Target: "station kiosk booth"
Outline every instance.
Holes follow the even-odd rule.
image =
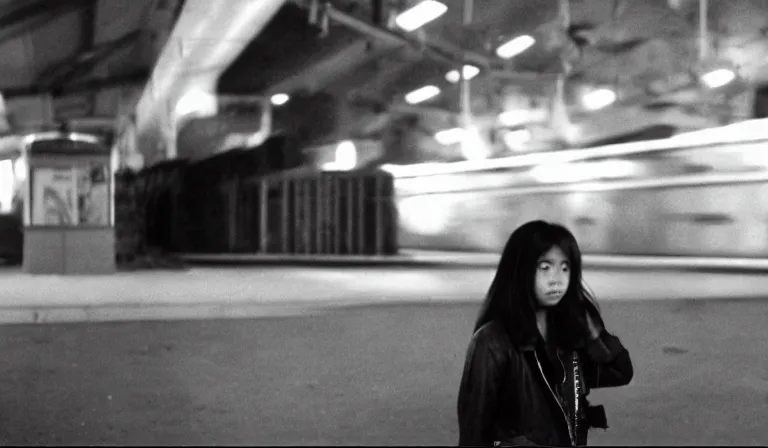
[[[23,151],[28,172],[25,191],[23,272],[34,274],[84,275],[93,274],[109,274],[115,272],[114,182],[111,165],[112,150],[93,135],[61,132],[31,134],[24,140]]]

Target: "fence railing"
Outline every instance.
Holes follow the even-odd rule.
[[[382,171],[356,171],[275,175],[267,177],[233,181],[222,187],[228,199],[228,249],[233,252],[301,254],[379,255],[397,253],[396,234],[397,223],[393,192],[393,177]]]
[[[244,175],[239,172],[229,176],[209,172],[198,166],[180,163],[118,179],[116,191],[117,195],[118,259],[131,259],[131,253],[145,252],[149,250],[192,254],[211,253],[265,254],[388,255],[397,253],[397,215],[394,197],[394,180],[391,174],[380,170],[363,170],[343,172],[325,172],[287,171],[269,174]]]

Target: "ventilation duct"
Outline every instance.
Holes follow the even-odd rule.
[[[178,20],[166,44],[159,57],[150,79],[138,103],[136,111],[136,122],[139,139],[142,143],[143,150],[161,152],[149,154],[149,163],[176,156],[174,140],[176,131],[174,112],[177,102],[189,91],[200,91],[214,94],[219,76],[244,48],[267,24],[286,0],[232,0],[212,2],[208,0],[186,0]],[[206,113],[215,114],[215,109]]]

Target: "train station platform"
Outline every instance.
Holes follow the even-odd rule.
[[[458,268],[450,265],[370,266],[283,266],[272,265],[193,266],[184,270],[123,272],[109,276],[76,276],[28,275],[15,268],[0,268],[0,323],[31,323],[238,318],[297,315],[324,312],[337,308],[374,304],[480,302],[490,283],[495,270],[490,265]],[[600,301],[742,299],[768,296],[768,276],[758,272],[697,272],[669,269],[628,269],[588,267],[585,271],[584,278]]]
[[[0,268],[0,321],[4,343],[0,345],[4,381],[0,385],[7,406],[0,442],[6,445],[362,445],[385,446],[448,445],[456,443],[455,402],[466,348],[479,305],[495,271],[492,266],[430,265],[281,266],[274,263],[260,265],[192,266],[184,270],[123,272],[109,276],[31,276],[15,268]],[[766,389],[764,324],[768,303],[768,276],[759,272],[699,272],[670,269],[589,268],[584,271],[585,280],[598,298],[609,329],[619,335],[632,355],[636,373],[630,386],[594,390],[589,397],[608,409],[610,429],[591,431],[590,446],[642,445],[765,445],[764,416]]]

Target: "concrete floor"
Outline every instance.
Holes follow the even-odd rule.
[[[0,326],[0,443],[17,445],[180,445],[319,445],[455,445],[457,438],[455,401],[464,355],[478,304],[441,304],[349,308],[312,316],[261,319],[31,325]],[[610,330],[618,334],[632,353],[636,373],[633,383],[623,388],[593,391],[592,402],[604,404],[609,414],[609,431],[595,430],[590,437],[593,445],[765,445],[768,441],[768,300],[700,301],[609,301],[601,304]]]
[[[258,267],[234,267],[196,268],[184,271],[151,271],[125,272],[108,276],[63,276],[22,274],[18,269],[0,269],[0,324],[209,319],[302,315],[308,311],[356,304],[455,303],[479,303],[496,273],[494,269],[451,266],[414,268],[410,267],[361,266],[340,268],[331,266],[301,267],[262,266]],[[768,297],[768,277],[765,273],[747,272],[689,272],[672,270],[614,269],[586,270],[583,277],[599,299],[607,301],[668,300],[709,300]]]

